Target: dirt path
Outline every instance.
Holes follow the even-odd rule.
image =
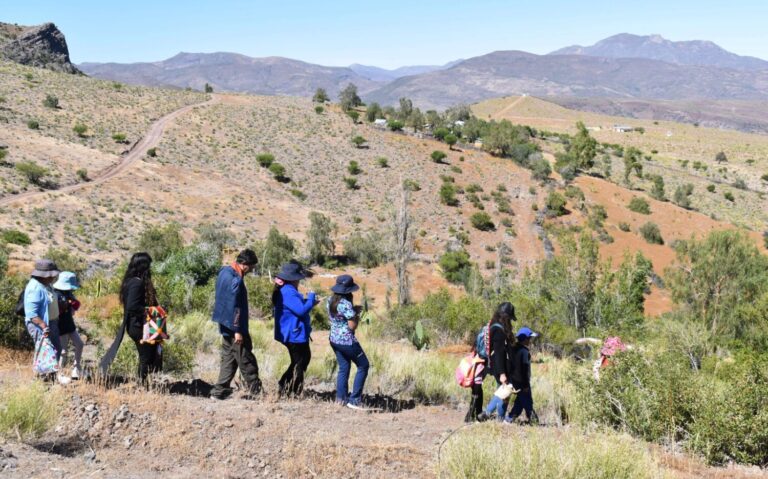
[[[493,115],[495,119],[504,119],[507,112],[511,111],[528,96],[521,96],[499,111],[494,114]]]
[[[146,155],[146,151],[158,144],[166,127],[178,117],[196,107],[212,105],[220,101],[219,97],[213,96],[211,100],[201,103],[189,105],[174,111],[162,117],[153,123],[143,137],[132,146],[128,153],[123,156],[120,162],[103,170],[99,175],[87,182],[72,184],[56,190],[32,191],[0,199],[0,207],[12,204],[22,200],[27,200],[52,193],[67,194],[89,187],[103,183],[121,174]]]

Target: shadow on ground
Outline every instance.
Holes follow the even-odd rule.
[[[363,395],[363,403],[365,407],[378,410],[381,412],[396,413],[416,408],[416,401],[411,399],[407,400],[397,399],[390,396],[379,394],[373,395]],[[336,400],[335,391],[321,391],[305,390],[305,397],[320,401],[333,402]]]
[[[79,437],[75,436],[69,436],[58,440],[38,442],[30,445],[41,452],[67,457],[75,457],[91,449],[88,443]]]

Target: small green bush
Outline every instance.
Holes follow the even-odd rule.
[[[621,231],[628,232],[630,231],[630,226],[628,223],[624,222],[620,222],[618,225],[618,226]]]
[[[484,212],[475,212],[470,218],[471,224],[477,229],[483,231],[491,231],[495,229],[495,225],[488,213]]]
[[[269,153],[264,153],[263,154],[259,154],[256,158],[258,163],[261,167],[268,168],[270,167],[275,160],[275,156]]]
[[[555,217],[564,215],[568,212],[565,207],[566,205],[566,199],[561,195],[555,191],[551,191],[548,195],[545,201],[545,205],[547,209],[547,215],[551,217]]]
[[[716,188],[714,184],[708,184],[706,188],[708,192],[712,193],[715,192],[715,188]]]
[[[74,124],[73,130],[78,136],[78,137],[82,138],[86,136],[86,131],[87,133],[88,128],[85,124],[79,123],[75,125]]]
[[[24,161],[16,163],[15,168],[19,173],[26,177],[29,182],[39,185],[42,183],[42,179],[50,173],[48,169],[39,165],[33,161]]]
[[[147,156],[151,157],[153,158],[157,156],[157,149],[154,147],[147,150]]]
[[[359,264],[365,268],[373,268],[385,262],[387,257],[385,247],[385,240],[381,234],[374,232],[369,232],[366,236],[358,232],[355,232],[343,243],[344,253],[352,262]]]
[[[439,265],[445,279],[454,284],[460,284],[466,281],[472,266],[469,255],[466,251],[462,250],[458,251],[449,251],[442,255],[439,260]]]
[[[440,201],[444,204],[448,206],[458,206],[459,203],[456,197],[456,188],[454,184],[449,182],[444,182],[441,186],[439,191]]]
[[[639,230],[641,235],[648,243],[661,245],[665,243],[664,242],[659,227],[655,223],[651,222],[647,222],[641,226]]]
[[[125,143],[127,138],[126,134],[122,133],[116,133],[112,135],[112,139],[117,143]]]
[[[736,201],[734,196],[730,191],[726,191],[724,194],[724,198],[729,201],[732,202]]]
[[[76,174],[78,178],[82,181],[89,181],[88,173],[87,169],[81,168],[76,171]]]
[[[0,238],[4,243],[13,244],[24,246],[31,245],[31,240],[29,235],[21,231],[13,229],[5,229],[0,231]]]
[[[433,162],[438,163],[443,163],[446,157],[447,159],[447,154],[444,152],[437,150],[436,150],[431,153],[430,157]]]
[[[416,180],[410,179],[406,179],[404,180],[403,181],[403,188],[404,188],[409,191],[414,192],[419,191],[421,190],[420,185]]]
[[[357,175],[361,173],[363,171],[360,167],[358,162],[354,160],[351,160],[348,165],[347,169],[350,175]]]
[[[54,389],[50,390],[40,382],[21,383],[7,382],[0,394],[0,435],[11,440],[26,440],[39,437],[55,425],[64,406],[63,398],[60,392]]]
[[[376,161],[379,167],[383,168],[387,168],[389,166],[387,158],[383,157],[380,157],[376,159]]]
[[[35,120],[29,120],[27,123],[27,125],[29,129],[38,130],[40,126],[39,122]]]
[[[324,107],[319,105],[314,108],[316,109],[314,109],[317,114],[322,114],[324,111]]]
[[[644,198],[635,196],[630,201],[628,207],[629,210],[638,213],[648,215],[651,213],[650,206],[648,202]]]
[[[55,109],[59,108],[59,100],[56,96],[49,94],[47,94],[45,99],[43,101],[43,105],[48,108]]]
[[[286,170],[284,166],[276,162],[271,164],[268,168],[269,172],[273,174],[274,178],[278,181],[283,181],[285,178]]]
[[[170,223],[163,226],[150,226],[141,233],[137,241],[137,250],[148,252],[155,262],[159,262],[164,260],[172,254],[182,248],[183,244],[181,233],[181,226],[177,223]]]
[[[344,177],[343,180],[347,188],[351,190],[355,190],[359,189],[359,186],[357,182],[357,179],[353,177]]]

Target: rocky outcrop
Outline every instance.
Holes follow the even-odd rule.
[[[0,47],[0,57],[20,64],[63,72],[76,74],[81,72],[71,63],[65,36],[53,23],[46,23],[42,25],[25,28],[17,36]]]

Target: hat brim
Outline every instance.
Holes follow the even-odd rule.
[[[275,276],[285,281],[298,281],[306,278],[306,276],[299,274],[278,274]]]
[[[70,284],[71,283],[60,283],[58,280],[57,282],[53,284],[53,288],[62,291],[73,291],[79,289],[79,286]]]
[[[58,276],[61,272],[56,270],[48,271],[33,270],[31,274],[32,277],[43,278],[50,278]]]
[[[331,287],[331,291],[338,294],[347,294],[355,292],[359,290],[360,289],[359,285],[355,284],[351,285],[353,286],[348,287],[344,287],[340,285],[335,285]]]

